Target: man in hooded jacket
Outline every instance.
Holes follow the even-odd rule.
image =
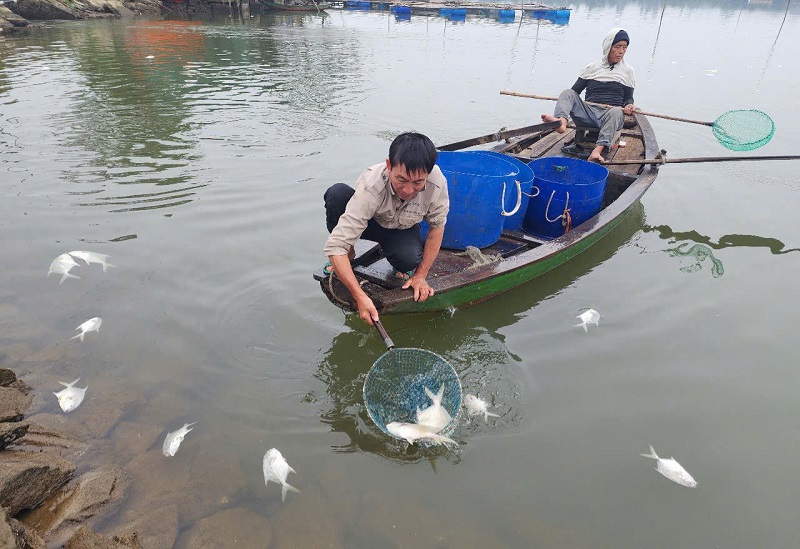
[[[609,150],[618,131],[622,130],[625,114],[630,115],[636,110],[633,97],[635,82],[635,70],[623,60],[630,41],[627,31],[620,28],[615,28],[610,30],[603,40],[603,55],[601,59],[584,67],[574,85],[560,94],[553,116],[546,114],[540,115],[544,122],[561,121],[561,125],[556,131],[561,134],[566,131],[569,117],[578,125],[599,128],[599,135],[595,146],[587,159],[591,161],[606,162],[602,154]],[[581,99],[579,94],[585,90],[585,101],[614,106],[609,108],[587,104]]]

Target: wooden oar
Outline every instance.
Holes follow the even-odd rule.
[[[437,147],[439,151],[455,151],[474,146],[498,141],[513,137],[556,128],[560,126],[560,120],[554,122],[550,122],[508,130],[501,131],[479,137],[474,138]]]
[[[679,121],[691,123],[708,126],[713,126],[715,122],[709,122],[671,116],[637,110],[636,113],[648,116],[657,117],[675,121]],[[546,96],[509,91],[504,90],[499,93],[505,95],[520,97],[557,101],[557,97]],[[608,108],[614,107],[611,105],[586,101],[584,102],[588,104]]]
[[[727,157],[695,157],[652,159],[611,161],[603,163],[602,165],[624,165],[647,164],[684,163],[715,162],[740,161],[773,160],[796,160],[800,159],[800,155],[779,155],[777,156],[749,156]]]
[[[712,122],[702,121],[660,114],[637,110],[636,113],[670,120],[691,123],[711,127],[713,133],[719,143],[730,150],[739,151],[749,151],[761,147],[770,141],[775,132],[775,123],[765,112],[753,109],[739,109],[725,112]],[[556,97],[545,96],[508,91],[503,90],[499,94],[521,97],[558,101]],[[613,106],[609,105],[585,101],[588,104],[608,108]]]

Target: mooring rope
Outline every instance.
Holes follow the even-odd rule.
[[[463,252],[457,253],[453,255],[465,256],[469,257],[473,262],[467,269],[475,268],[499,261],[502,257],[501,254],[493,254],[487,255],[482,253],[481,250],[474,246],[467,246]]]

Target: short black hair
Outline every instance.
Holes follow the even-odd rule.
[[[435,146],[431,140],[426,136],[422,134],[414,132],[406,132],[397,136],[390,145],[389,152],[389,161],[392,166],[403,165],[409,174],[423,170],[427,173],[431,173],[436,162],[438,154]]]

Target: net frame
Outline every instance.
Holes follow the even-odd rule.
[[[451,416],[451,421],[438,433],[447,435],[455,429],[461,414],[462,388],[460,380],[453,366],[439,355],[431,351],[415,348],[395,348],[388,351],[376,360],[366,377],[363,389],[363,399],[369,416],[379,429],[395,439],[401,439],[387,430],[386,424],[393,421],[415,423],[417,408],[423,409],[431,405],[431,399],[424,393],[425,386],[435,394],[444,383],[442,405]]]
[[[712,132],[717,139],[725,148],[735,151],[749,151],[762,147],[771,140],[775,132],[775,125],[773,120],[763,111],[752,109],[741,109],[728,111],[719,116],[712,124]]]

